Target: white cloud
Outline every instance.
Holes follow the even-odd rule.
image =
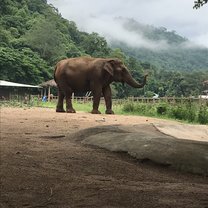
[[[193,38],[193,41],[199,45],[203,46],[207,46],[208,48],[208,32],[204,33],[203,33]]]
[[[134,47],[142,47],[154,50],[165,49],[169,46],[168,45],[166,41],[152,41],[146,38],[141,34],[139,34],[134,31],[129,31],[124,28],[122,20],[114,18],[115,19],[108,18],[110,17],[104,16],[106,17],[96,18],[92,17],[88,22],[87,25],[88,25],[87,29],[90,33],[90,31],[95,31],[97,32],[106,38],[108,42],[115,40],[127,43],[129,46]]]
[[[152,48],[157,48],[158,46],[167,47],[165,42],[158,43],[150,42],[143,37],[124,30],[121,25],[118,25],[114,20],[115,17],[122,17],[133,18],[137,21],[142,23],[161,27],[161,26],[165,27],[169,30],[175,30],[180,35],[188,38],[193,41],[202,45],[208,47],[206,36],[208,32],[208,20],[207,15],[208,9],[208,5],[205,5],[197,10],[193,8],[194,0],[147,0],[104,0],[100,1],[96,0],[47,0],[59,9],[64,18],[75,21],[79,28],[80,29],[89,32],[96,32],[100,33],[109,39],[112,38],[117,38],[120,40],[126,40],[130,44],[137,45],[137,44]]]

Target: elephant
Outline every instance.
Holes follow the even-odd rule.
[[[147,73],[144,77],[142,83],[138,83],[132,76],[122,61],[116,58],[104,58],[82,57],[78,57],[76,58],[69,58],[59,61],[56,65],[54,72],[54,79],[57,85],[58,89],[58,102],[56,108],[56,112],[65,112],[63,105],[64,97],[66,100],[66,112],[71,113],[76,113],[76,112],[72,105],[71,98],[73,92],[79,92],[92,91],[93,97],[93,108],[91,112],[93,114],[100,114],[100,111],[98,109],[100,101],[101,96],[103,95],[105,100],[106,108],[106,114],[114,114],[112,107],[112,98],[110,85],[113,81],[118,82],[126,83],[131,86],[135,88],[142,88],[146,83]]]

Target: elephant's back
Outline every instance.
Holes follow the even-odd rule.
[[[56,68],[55,75],[54,77],[58,86],[61,86],[66,84],[74,89],[84,88],[88,79],[88,78],[90,74],[91,77],[93,68],[92,70],[91,63],[95,60],[92,58],[87,57],[85,58],[71,58],[62,60],[58,62]],[[81,84],[82,82],[82,86]]]
[[[89,73],[89,71],[93,71],[98,65],[97,63],[103,60],[101,58],[83,57],[78,57],[76,58],[70,58],[62,60],[59,63],[58,61],[57,67],[60,72],[63,73],[67,72],[68,74],[71,71],[79,73],[79,72],[84,73],[86,72]]]

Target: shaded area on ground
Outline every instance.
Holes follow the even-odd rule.
[[[73,134],[69,135],[69,138],[79,141],[84,144],[88,144],[93,145],[113,151],[120,152],[126,152],[132,156],[142,161],[151,161],[160,165],[169,166],[174,169],[197,174],[208,175],[208,142],[199,141],[195,140],[182,139],[178,139],[172,136],[167,135],[158,130],[153,124],[140,124],[138,125],[123,125],[103,126],[99,126],[86,129],[80,131]]]

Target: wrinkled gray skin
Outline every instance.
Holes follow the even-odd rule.
[[[112,110],[112,105],[111,90],[110,85],[113,81],[118,82],[126,83],[131,86],[135,88],[142,88],[146,83],[146,79],[147,75],[145,75],[142,83],[138,83],[131,75],[128,70],[124,65],[119,59],[108,59],[100,58],[82,57],[77,58],[73,58],[65,59],[57,63],[54,74],[54,80],[56,81],[58,88],[58,103],[56,108],[56,112],[65,112],[63,105],[64,98],[66,98],[66,112],[70,113],[74,113],[76,112],[73,108],[71,101],[71,97],[73,92],[79,92],[92,91],[93,95],[93,109],[90,113],[96,114],[100,114],[100,111],[98,109],[100,101],[101,96],[103,95],[105,100],[106,106],[106,114],[115,114]]]

